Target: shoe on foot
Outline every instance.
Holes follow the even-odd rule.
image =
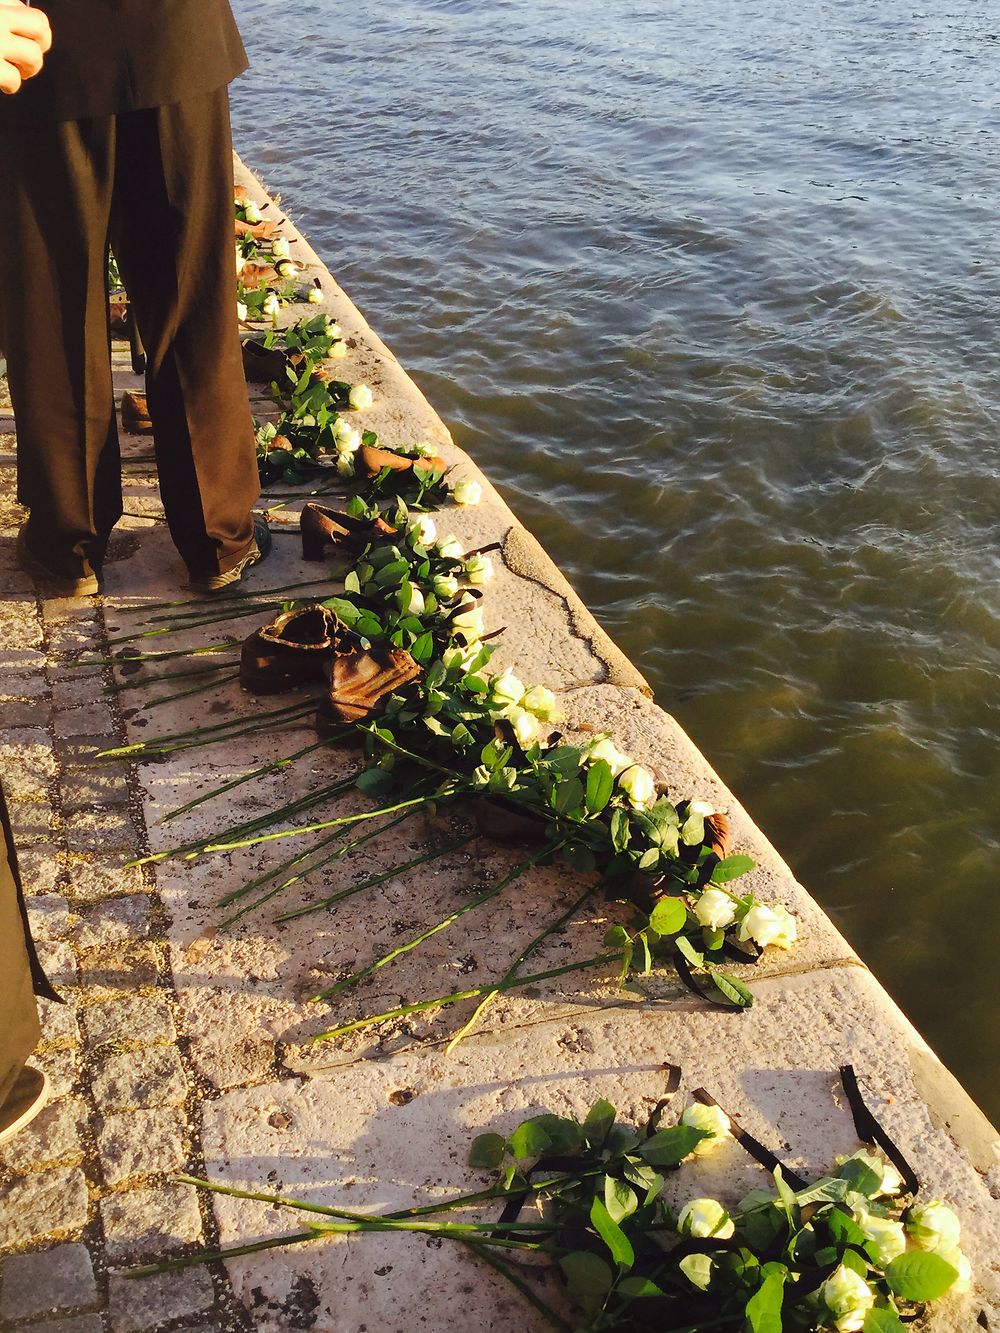
[[[146,394],[132,391],[125,391],[122,398],[121,407],[121,416],[123,430],[131,434],[147,434],[152,432],[153,426],[149,413]]]
[[[187,586],[193,591],[200,594],[209,594],[222,591],[241,581],[244,574],[248,569],[262,561],[270,553],[272,546],[272,538],[266,519],[262,516],[254,515],[254,539],[249,550],[232,568],[224,572],[210,575],[191,575]]]
[[[31,551],[28,545],[23,525],[18,534],[16,551],[19,567],[42,584],[49,595],[56,597],[81,597],[94,595],[99,592],[99,581],[96,573],[76,578],[61,573],[52,569]]]
[[[33,1120],[47,1103],[51,1090],[49,1080],[43,1071],[26,1065],[17,1077],[10,1092],[0,1108],[0,1143],[4,1142]]]

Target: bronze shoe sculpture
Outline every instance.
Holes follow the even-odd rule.
[[[320,702],[316,723],[317,730],[322,737],[330,736],[346,723],[364,722],[380,714],[384,709],[390,695],[423,676],[423,670],[406,650],[389,646],[377,646],[368,650],[339,654],[331,660],[329,691]]]
[[[438,456],[425,457],[403,455],[373,446],[362,444],[356,455],[356,469],[359,476],[366,477],[375,476],[385,468],[395,472],[410,471],[417,463],[423,468],[432,469],[443,472],[447,470],[447,462]]]
[[[146,395],[140,392],[126,391],[123,395],[121,405],[121,415],[123,431],[133,434],[146,434],[152,432],[153,426],[149,413]]]
[[[288,360],[286,352],[280,348],[269,348],[251,339],[242,342],[242,358],[245,377],[249,383],[269,384],[276,381],[281,385],[285,383]]]
[[[323,680],[325,676],[324,665],[338,652],[356,642],[330,609],[318,603],[312,603],[280,614],[269,624],[257,630],[244,641],[241,652],[240,677],[241,687],[257,695],[279,693]]]
[[[397,531],[381,518],[369,519],[357,517],[308,501],[299,515],[303,558],[312,561],[322,560],[327,547],[331,547],[334,552],[355,560],[378,536],[394,536]]]

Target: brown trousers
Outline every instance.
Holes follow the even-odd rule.
[[[30,936],[11,830],[3,793],[0,788],[0,1106],[2,1106],[14,1082],[39,1040],[40,1030],[34,994],[59,999],[44,978]]]
[[[17,430],[19,499],[31,510],[25,537],[31,550],[56,572],[79,578],[99,568],[111,530],[122,513],[121,472],[109,353],[106,252],[111,241],[147,353],[147,389],[161,493],[172,538],[192,575],[225,572],[239,561],[254,540],[250,510],[259,493],[254,442],[235,314],[232,151],[227,87],[171,105],[102,118],[0,126],[0,343],[6,355]]]

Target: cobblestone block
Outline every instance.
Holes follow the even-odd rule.
[[[124,773],[114,768],[104,769],[103,764],[88,770],[84,769],[72,771],[64,775],[59,786],[62,807],[67,810],[90,806],[106,807],[112,805],[123,805],[128,803],[130,796],[128,781]]]
[[[65,835],[70,851],[76,853],[99,853],[103,855],[119,852],[135,853],[138,843],[136,830],[129,816],[120,810],[108,811],[86,809],[67,812],[64,821]]]
[[[43,940],[36,941],[36,948],[39,960],[47,977],[56,988],[74,986],[77,981],[77,968],[75,955],[67,942]]]
[[[0,1248],[17,1246],[54,1233],[77,1231],[86,1224],[89,1198],[86,1180],[82,1171],[76,1167],[57,1170],[37,1172],[16,1180],[0,1189]]]
[[[169,1004],[165,995],[137,995],[118,1000],[95,1004],[83,1011],[82,1018],[89,1042],[94,1047],[112,1043],[128,1042],[146,1045],[161,1041],[175,1041],[177,1035]]]
[[[97,1288],[90,1256],[84,1244],[70,1243],[43,1251],[10,1256],[4,1261],[0,1291],[0,1319],[16,1320],[44,1314],[51,1314],[95,1304],[97,1297]]]
[[[180,1056],[176,1048],[161,1046],[110,1057],[102,1063],[91,1080],[94,1097],[102,1111],[107,1111],[181,1105],[185,1098],[187,1087]]]
[[[0,750],[4,757],[4,788],[10,802],[45,798],[48,788],[48,783],[56,774],[56,763],[51,740],[47,731],[41,726],[5,728],[0,734]]]
[[[2,616],[2,630],[4,647],[7,652],[42,649],[43,644],[42,624],[39,618],[34,601],[26,598],[22,601],[5,600]]]
[[[81,706],[55,710],[53,717],[53,730],[56,738],[72,738],[109,730],[113,727],[113,719],[108,705],[102,699]]]
[[[27,1333],[104,1333],[103,1323],[98,1315],[73,1316],[69,1318],[31,1324]]]
[[[23,1173],[45,1166],[64,1165],[77,1162],[84,1150],[81,1133],[89,1114],[86,1103],[80,1098],[66,1097],[48,1104],[33,1121],[0,1148],[0,1166],[12,1173]]]
[[[76,860],[70,864],[68,877],[70,890],[74,898],[84,902],[94,902],[125,893],[140,891],[145,887],[141,868],[135,866],[126,868],[107,865],[100,861],[90,861]]]
[[[61,846],[52,842],[25,847],[18,850],[18,860],[25,892],[28,896],[38,894],[46,895],[54,892],[62,871],[63,850]],[[5,789],[7,787],[5,770]]]
[[[81,669],[65,673],[52,681],[51,692],[53,706],[58,710],[67,710],[99,702],[108,705],[108,697],[103,692],[103,681],[92,674]]]
[[[104,1176],[109,1185],[116,1186],[134,1177],[148,1174],[161,1175],[180,1169],[187,1159],[184,1138],[185,1118],[180,1110],[164,1109],[140,1110],[108,1116],[98,1127],[97,1136],[99,1157]]]
[[[157,985],[164,962],[161,945],[148,945],[122,946],[80,951],[80,964],[81,984],[94,992],[93,998],[99,997],[102,992],[135,991]]]
[[[33,800],[27,801],[11,801],[9,809],[10,819],[16,847],[21,848],[38,843],[45,843],[52,838],[53,832],[58,826],[58,820],[52,806],[46,801]]]
[[[5,728],[36,727],[47,725],[51,714],[51,707],[47,699],[27,700],[6,700],[0,701],[0,726]]]
[[[152,899],[146,895],[131,895],[126,897],[109,899],[85,912],[74,931],[74,940],[82,948],[104,947],[147,938],[153,929]]]
[[[42,1040],[47,1044],[57,1044],[78,1043],[80,1039],[80,1032],[78,1020],[78,1012],[74,1004],[67,1002],[61,1004],[39,997],[37,1002],[42,1031]]]
[[[121,745],[122,741],[116,729],[108,729],[92,735],[84,735],[61,738],[57,741],[56,751],[64,770],[89,769],[97,763],[103,770],[106,766],[108,772],[125,772],[123,767],[111,760],[97,760],[95,756],[104,751]]]
[[[32,1059],[46,1074],[50,1081],[53,1098],[65,1097],[73,1090],[80,1077],[80,1057],[78,1047],[52,1050],[41,1050],[35,1053]]]
[[[106,1240],[106,1251],[109,1262],[148,1260],[164,1255],[201,1238],[202,1226],[196,1190],[190,1186],[168,1185],[160,1187],[127,1191],[110,1195],[101,1200],[100,1209]]]
[[[159,1323],[211,1313],[215,1303],[215,1294],[210,1275],[202,1268],[192,1268],[173,1273],[162,1274],[132,1282],[120,1273],[111,1273],[109,1281],[109,1302],[112,1333],[145,1333]]]
[[[0,702],[11,700],[46,700],[50,692],[49,681],[42,672],[32,672],[23,674],[13,673],[5,674],[0,686]]]
[[[33,937],[37,941],[44,939],[53,940],[65,937],[69,929],[69,919],[68,904],[65,898],[52,894],[39,894],[33,896],[28,906],[29,921]]]

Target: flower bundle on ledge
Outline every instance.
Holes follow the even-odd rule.
[[[458,1242],[511,1281],[552,1327],[567,1333],[644,1333],[653,1328],[688,1333],[727,1328],[742,1333],[900,1333],[929,1301],[970,1288],[970,1267],[960,1248],[960,1222],[941,1200],[917,1201],[919,1182],[877,1125],[875,1131],[890,1155],[862,1136],[867,1147],[839,1160],[829,1174],[810,1184],[790,1171],[699,1088],[674,1124],[665,1124],[666,1097],[641,1128],[618,1121],[614,1105],[599,1099],[582,1120],[549,1113],[529,1117],[508,1136],[484,1133],[471,1144],[470,1166],[495,1172],[492,1187],[425,1206],[373,1215],[186,1178],[185,1182],[232,1197],[258,1200],[295,1210],[303,1230],[217,1253],[200,1253],[133,1272],[133,1277],[330,1237],[402,1231]],[[771,1181],[728,1207],[715,1198],[690,1196],[671,1182],[690,1161],[724,1150],[735,1139],[770,1173]],[[541,1295],[554,1266],[576,1315],[571,1324]],[[498,1220],[439,1220],[495,1201],[505,1204]],[[848,1065],[842,1072],[846,1092],[857,1081]],[[872,1117],[850,1096],[856,1120]],[[517,1263],[519,1250],[531,1265]]]

